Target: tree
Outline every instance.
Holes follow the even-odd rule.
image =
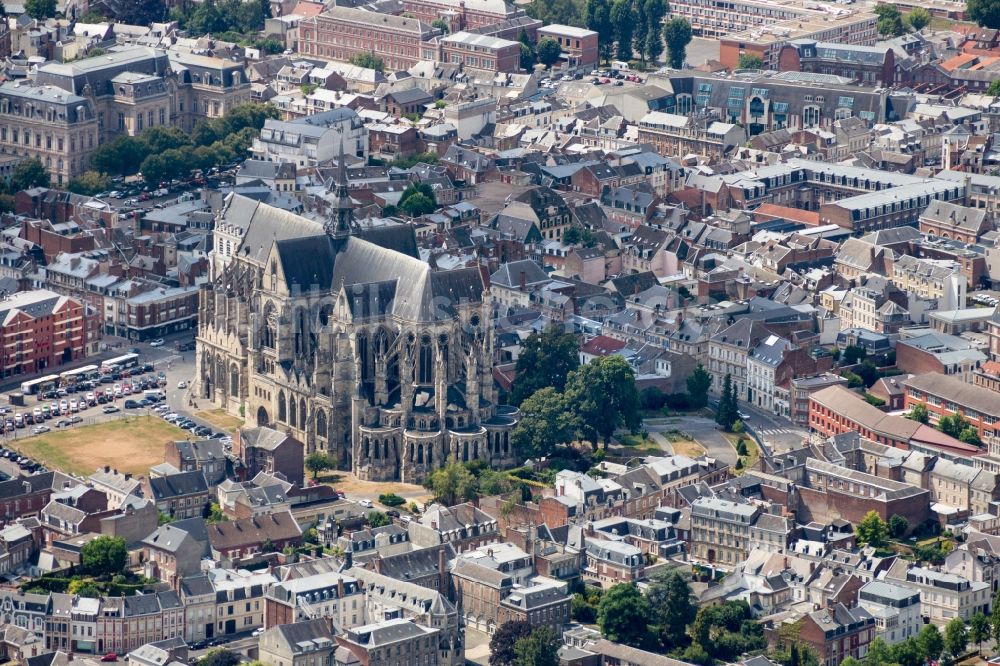
[[[560,44],[554,39],[549,37],[545,37],[539,41],[535,49],[537,60],[548,69],[559,60],[562,52]]]
[[[646,591],[646,600],[649,606],[651,617],[656,619],[656,632],[665,652],[684,645],[688,642],[686,627],[695,619],[697,608],[692,602],[692,594],[687,581],[678,571],[667,572],[662,571],[654,575]]]
[[[763,69],[763,61],[761,57],[752,53],[744,53],[739,55],[737,69],[758,70]]]
[[[206,514],[205,519],[206,523],[216,523],[228,521],[228,517],[223,512],[220,504],[216,502],[211,502],[206,508]]]
[[[880,34],[885,36],[892,37],[898,36],[906,33],[906,27],[903,21],[902,16],[896,6],[891,4],[878,4],[873,10],[875,14],[879,16],[877,24],[877,29]]]
[[[372,53],[358,53],[350,59],[351,64],[356,66],[375,70],[379,72],[384,71],[384,61]]]
[[[209,651],[206,655],[197,661],[197,666],[237,666],[240,662],[240,656],[236,653],[230,651],[223,648],[217,648]]]
[[[932,17],[929,11],[922,7],[917,7],[906,15],[905,21],[909,28],[915,31],[919,31],[931,23]]]
[[[49,176],[44,166],[40,160],[35,158],[21,160],[14,169],[11,176],[10,184],[10,188],[13,193],[36,187],[47,187],[49,184]]]
[[[447,506],[456,505],[461,499],[472,500],[477,496],[477,486],[475,478],[466,466],[450,458],[446,465],[433,471],[425,484],[434,494],[436,500],[442,502]]]
[[[995,644],[1000,645],[1000,591],[999,589],[993,601],[990,620],[991,626],[991,635]]]
[[[635,31],[636,16],[632,0],[614,0],[611,11],[611,18],[616,44],[616,55],[619,60],[628,61],[632,59],[633,53],[632,43]]]
[[[522,457],[541,457],[551,455],[556,447],[573,442],[579,422],[566,396],[550,386],[537,391],[520,405],[521,414],[512,435],[515,448]]]
[[[88,196],[92,196],[107,190],[109,186],[110,180],[107,175],[89,169],[79,176],[70,180],[67,186],[68,191],[75,193]]]
[[[965,622],[961,617],[955,617],[946,624],[944,632],[944,647],[953,657],[957,657],[965,653],[969,638]]]
[[[611,18],[611,5],[609,0],[587,0],[585,8],[585,24],[587,28],[598,33],[598,48],[602,60],[609,61],[615,37],[614,28]]]
[[[641,423],[638,392],[635,385],[635,372],[622,356],[614,355],[596,359],[572,372],[567,382],[567,396],[584,432],[589,440],[596,443],[599,436],[606,448],[615,431],[623,426],[633,431],[637,430]]]
[[[400,202],[396,209],[410,217],[417,217],[432,213],[437,209],[437,205],[433,199],[420,192],[416,192]]]
[[[929,413],[925,404],[921,403],[917,403],[912,407],[910,411],[905,417],[923,424],[927,424],[929,420]]]
[[[700,362],[686,381],[686,386],[689,404],[693,409],[701,408],[707,405],[708,392],[711,386],[711,377],[704,367]]]
[[[986,92],[986,94],[993,96],[1000,96],[1000,79],[992,81]]]
[[[888,527],[885,521],[880,517],[876,511],[870,510],[857,525],[855,532],[858,542],[877,548],[885,546],[888,542]]]
[[[603,636],[609,640],[635,646],[641,644],[645,634],[649,609],[647,602],[635,585],[628,583],[618,583],[604,593],[598,606],[597,621]]]
[[[304,463],[307,470],[311,472],[314,480],[317,479],[319,473],[333,468],[333,462],[325,452],[319,451],[315,451],[307,456]]]
[[[655,63],[663,51],[663,21],[668,9],[666,0],[644,0],[642,7],[642,14],[641,19],[645,24],[643,43],[639,45],[644,59]]]
[[[516,364],[514,386],[511,397],[513,404],[518,405],[538,390],[547,387],[552,387],[559,392],[564,392],[568,375],[579,367],[579,344],[576,336],[571,333],[561,331],[557,325],[547,326],[541,333],[534,332],[525,340]]]
[[[981,644],[990,638],[990,621],[983,613],[979,612],[970,617],[968,624],[968,640],[976,645],[978,651],[981,651]]]
[[[54,17],[56,15],[57,5],[56,0],[27,0],[24,4],[25,10],[31,17],[40,20]]]
[[[891,663],[901,666],[924,666],[925,662],[923,656],[918,640],[914,635],[907,639],[891,646],[890,650],[891,658]]]
[[[892,660],[891,651],[889,646],[882,637],[877,637],[870,643],[865,661],[868,666],[889,666]]]
[[[489,643],[490,656],[489,661],[489,666],[512,666],[515,662],[517,657],[514,651],[515,645],[519,640],[528,636],[532,633],[532,625],[525,621],[508,621],[501,625],[492,636]]]
[[[892,514],[888,522],[888,534],[894,538],[901,538],[907,533],[909,525],[906,518],[897,514]]]
[[[686,48],[692,39],[692,31],[690,23],[684,18],[675,17],[664,24],[663,30],[668,56],[668,63],[671,68],[678,69],[683,67],[686,56]]]
[[[385,512],[377,511],[370,511],[367,516],[367,520],[370,527],[375,528],[391,524],[391,520]]]
[[[516,666],[555,666],[559,663],[558,652],[561,642],[555,630],[545,624],[536,628],[527,636],[523,637],[516,641],[514,648],[516,656],[515,662]]]
[[[527,44],[521,43],[520,46],[521,51],[519,64],[521,69],[528,71],[531,71],[535,63],[535,55],[531,46]]]
[[[861,377],[863,383],[865,388],[869,388],[881,377],[876,365],[869,360],[865,360],[856,370],[856,374]]]
[[[859,362],[865,358],[867,354],[866,349],[860,346],[854,345],[846,347],[841,354],[840,357],[844,365],[853,365]]]
[[[81,550],[81,562],[86,569],[96,575],[101,576],[110,575],[123,571],[128,561],[128,551],[125,539],[120,537],[100,536],[84,545]]]
[[[937,627],[932,624],[928,624],[919,632],[918,639],[924,657],[929,660],[938,660],[944,647],[944,641]]]
[[[739,417],[737,401],[731,375],[727,373],[724,378],[723,385],[718,407],[716,411],[715,419],[717,424],[725,430],[730,430]]]
[[[996,0],[967,0],[966,5],[966,15],[967,19],[975,22],[981,26],[992,29],[1000,28],[1000,1]]]
[[[957,413],[942,417],[938,423],[938,430],[952,437],[958,438],[965,429],[969,427],[969,423],[961,414]]]
[[[226,25],[221,13],[213,0],[205,0],[193,13],[187,23],[186,28],[193,35],[198,36],[225,31]]]
[[[147,25],[154,22],[162,21],[165,17],[165,4],[160,0],[129,0],[131,2],[116,4],[115,18],[119,23],[134,25]]]
[[[451,31],[448,23],[442,19],[435,19],[431,24],[432,27],[442,31],[443,34],[447,34]]]

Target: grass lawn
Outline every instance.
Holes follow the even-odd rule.
[[[244,425],[244,421],[227,413],[226,411],[221,408],[196,412],[195,416],[217,428],[234,435],[238,429]]]
[[[753,468],[759,460],[760,456],[760,451],[757,443],[750,435],[745,433],[741,434],[725,433],[724,435],[735,451],[738,440],[742,437],[744,440],[747,452],[747,456],[742,456],[743,466],[741,470],[733,470],[737,474],[741,474],[744,470]]]
[[[191,434],[152,416],[123,418],[87,426],[77,426],[37,436],[7,441],[5,445],[33,458],[51,469],[88,476],[100,467],[108,465],[121,471],[146,476],[151,466],[163,462],[164,446],[168,441],[185,439]]]

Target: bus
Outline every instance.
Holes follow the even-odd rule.
[[[90,376],[99,372],[99,366],[95,365],[88,365],[76,369],[63,372],[59,375],[61,387],[75,384],[80,381],[88,379]]]
[[[122,356],[106,360],[101,363],[101,372],[106,374],[118,370],[134,367],[138,365],[139,359],[139,355],[135,353],[130,353]]]
[[[32,395],[55,389],[57,387],[60,377],[57,375],[49,375],[21,383],[21,392],[25,395]]]

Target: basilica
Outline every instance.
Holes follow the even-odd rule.
[[[497,468],[516,464],[510,434],[518,413],[512,408],[496,404],[492,373],[491,307],[479,268],[436,271],[420,259],[412,226],[399,224],[360,230],[355,226],[345,170],[339,170],[335,204],[325,224],[231,193],[215,222],[210,263],[211,280],[200,291],[197,365],[200,380],[193,393],[249,423],[285,430],[306,444],[307,451],[324,450],[337,460],[338,469],[350,470],[361,480],[419,483],[451,457],[460,461],[482,460]]]

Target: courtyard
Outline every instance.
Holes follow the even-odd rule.
[[[165,442],[186,439],[191,434],[158,418],[150,416],[127,416],[90,425],[74,426],[40,435],[8,440],[5,446],[32,458],[50,469],[76,474],[87,477],[100,467],[107,466],[138,476],[147,476],[150,467],[163,462]]]

